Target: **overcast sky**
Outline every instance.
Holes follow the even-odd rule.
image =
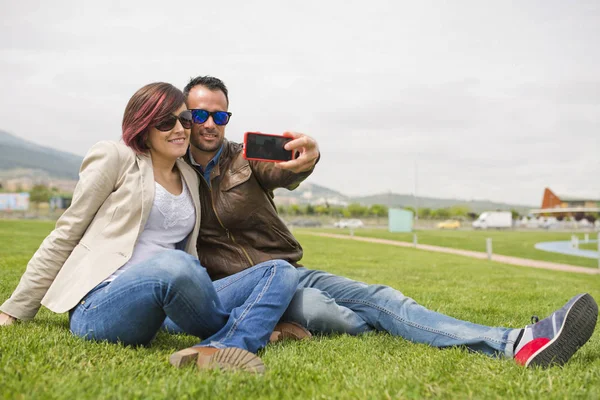
[[[0,8],[0,128],[39,144],[82,155],[98,140],[120,138],[122,113],[129,98],[141,85],[162,80],[182,88],[192,76],[209,74],[222,78],[229,88],[232,118],[225,135],[238,142],[247,130],[278,133],[291,129],[316,137],[323,157],[309,181],[355,196],[391,191],[437,197],[492,200],[539,206],[546,185],[559,194],[600,199],[600,1],[324,1],[161,1],[153,5],[148,1],[79,1],[1,1]]]

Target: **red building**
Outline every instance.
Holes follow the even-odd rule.
[[[545,188],[541,208],[539,209],[531,210],[532,215],[553,216],[559,219],[566,217],[573,217],[577,220],[584,218],[593,221],[598,218],[598,213],[600,213],[600,200],[596,199],[582,198],[577,198],[569,196],[558,196],[548,188]]]

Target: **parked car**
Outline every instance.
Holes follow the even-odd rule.
[[[307,219],[299,219],[297,220],[292,221],[287,224],[291,226],[304,227],[318,227],[322,226],[321,222],[317,220]]]
[[[440,229],[456,229],[460,228],[460,222],[457,220],[447,220],[437,224],[437,228]]]
[[[334,226],[338,228],[359,228],[364,227],[364,223],[359,219],[348,219],[346,220],[341,220],[335,223]]]

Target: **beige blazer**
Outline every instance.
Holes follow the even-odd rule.
[[[42,304],[56,313],[63,313],[71,309],[93,288],[107,278],[130,259],[136,242],[146,223],[154,201],[155,185],[151,157],[138,154],[122,143],[104,141],[98,143],[91,148],[82,163],[79,181],[75,189],[71,205],[58,220],[55,228],[43,242],[28,264],[19,284],[9,299],[0,307],[1,311],[22,320],[33,319]],[[200,208],[198,190],[198,179],[194,170],[182,160],[177,160],[177,165],[192,196],[196,213],[195,225],[185,244],[185,251],[197,257],[196,244],[200,221]]]

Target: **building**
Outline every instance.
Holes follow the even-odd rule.
[[[29,209],[30,197],[30,193],[0,193],[0,211],[26,211]]]
[[[57,196],[52,196],[49,201],[49,206],[51,210],[57,210],[55,209],[66,210],[71,204],[72,200],[72,196],[70,195],[66,196],[64,195],[61,195]]]
[[[543,216],[553,216],[560,220],[566,217],[572,217],[578,220],[585,218],[593,221],[598,217],[594,214],[600,213],[600,199],[579,198],[568,196],[558,196],[548,188],[545,188],[541,208],[529,211],[531,214]]]
[[[0,186],[3,190],[12,192],[29,191],[36,185],[43,185],[51,188],[55,188],[62,192],[68,193],[72,193],[76,187],[77,181],[73,180],[64,179],[50,178],[46,176],[23,176],[2,180],[0,177]]]

